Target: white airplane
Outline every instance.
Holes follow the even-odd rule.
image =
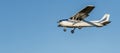
[[[76,28],[80,29],[84,27],[102,27],[110,23],[112,21],[109,21],[110,14],[105,14],[102,19],[94,21],[86,21],[85,18],[88,17],[90,12],[96,7],[92,5],[89,5],[87,6],[79,12],[73,16],[68,19],[63,19],[58,21],[58,25],[59,23],[58,27],[64,27],[64,30],[62,31],[66,32],[66,28],[73,28],[71,31],[71,33],[74,33],[74,31]]]

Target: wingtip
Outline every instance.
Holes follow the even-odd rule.
[[[105,13],[105,14],[110,15],[109,13]]]
[[[94,7],[94,5],[93,5],[89,5],[87,6]]]

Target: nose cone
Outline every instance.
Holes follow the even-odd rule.
[[[58,23],[58,27],[62,27],[62,21],[59,21]]]
[[[63,20],[60,20],[56,23],[59,23]]]
[[[58,23],[59,25],[57,26],[61,27],[65,25],[66,21],[68,21],[68,19],[61,19],[63,20],[59,20]]]

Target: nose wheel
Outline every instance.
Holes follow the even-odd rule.
[[[67,31],[65,26],[63,30],[65,33]]]
[[[64,29],[62,30],[65,32],[68,30]]]

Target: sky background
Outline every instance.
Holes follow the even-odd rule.
[[[119,7],[120,0],[78,0],[0,0],[0,53],[120,53],[120,11],[120,5]],[[100,28],[92,27],[94,28],[84,28],[80,30],[78,28],[73,35],[70,32],[71,28],[70,30],[69,28],[67,32],[63,32],[63,28],[56,27],[58,26],[57,21],[61,19],[65,19],[68,18],[76,13],[88,5],[95,5],[96,8],[91,12],[89,17],[85,20],[91,21],[89,20],[97,20],[101,18],[106,13],[112,14],[111,15],[110,20],[113,22],[104,27]]]

